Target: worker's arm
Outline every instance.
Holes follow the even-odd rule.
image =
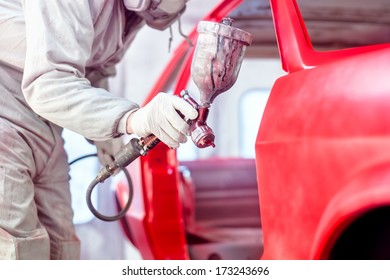
[[[76,132],[91,140],[104,140],[119,136],[118,126],[123,116],[131,110],[138,108],[138,105],[126,99],[114,96],[104,89],[91,86],[90,82],[85,76],[85,70],[87,62],[90,58],[94,35],[94,23],[91,13],[90,1],[58,0],[23,0],[23,6],[26,24],[26,38],[27,48],[22,89],[27,102],[35,112],[44,118],[60,126]]]

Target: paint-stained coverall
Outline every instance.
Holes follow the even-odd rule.
[[[0,0],[0,259],[78,259],[80,252],[80,246],[72,220],[73,216],[69,186],[69,169],[61,135],[64,127],[96,142],[109,140],[127,133],[147,134],[159,132],[145,126],[153,127],[153,117],[166,111],[158,102],[174,106],[177,100],[167,94],[160,94],[159,100],[144,110],[132,101],[112,95],[105,88],[106,78],[115,72],[114,66],[122,57],[142,25],[148,22],[148,15],[126,9],[126,0]],[[173,142],[162,141],[173,147],[185,141],[180,131]],[[185,0],[166,0],[173,5],[181,2],[180,12],[185,5]],[[195,118],[197,113],[186,107],[188,118]],[[138,120],[129,123],[132,118]],[[184,126],[178,130],[185,130]]]

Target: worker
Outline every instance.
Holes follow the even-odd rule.
[[[80,259],[80,242],[75,232],[69,185],[69,166],[61,135],[63,127],[73,131],[94,142],[97,146],[100,160],[111,159],[114,152],[110,147],[124,134],[135,134],[142,136],[153,134],[170,147],[175,148],[187,140],[188,125],[175,110],[179,110],[186,120],[197,118],[197,111],[179,97],[160,93],[142,108],[132,101],[112,95],[107,89],[107,78],[115,73],[115,66],[121,59],[137,33],[145,24],[162,31],[170,26],[185,10],[187,0],[86,0],[82,1],[66,0],[0,0],[0,239],[0,259]]]

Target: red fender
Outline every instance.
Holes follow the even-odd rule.
[[[390,163],[382,165],[379,165],[363,171],[358,174],[349,182],[344,186],[339,187],[340,191],[330,200],[320,220],[314,240],[310,258],[315,259],[328,259],[330,251],[341,234],[351,223],[369,211],[384,206],[390,206]]]
[[[324,257],[325,248],[330,245],[340,229],[337,225],[342,222],[336,214],[328,213],[329,209],[343,209],[348,206],[350,210],[343,219],[347,221],[354,218],[356,213],[367,210],[368,205],[374,205],[377,190],[374,185],[364,186],[368,189],[361,193],[359,184],[348,186],[348,182],[363,170],[367,170],[377,165],[390,162],[390,146],[388,136],[390,132],[390,85],[387,80],[390,69],[390,43],[337,51],[319,52],[313,49],[302,18],[295,0],[271,0],[271,4],[279,49],[284,69],[289,73],[275,82],[262,119],[256,142],[256,158],[264,242],[264,250],[263,259],[307,259]],[[363,200],[360,202],[348,196],[355,192]]]

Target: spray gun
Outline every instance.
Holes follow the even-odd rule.
[[[183,90],[180,94],[182,98],[198,111],[198,118],[188,121],[192,141],[198,148],[215,147],[214,141],[215,137],[212,129],[208,126],[206,122],[211,105],[216,97],[229,89],[233,86],[237,79],[244,55],[246,47],[250,45],[252,40],[252,34],[231,26],[233,21],[229,18],[224,18],[220,23],[204,21],[199,22],[197,30],[199,34],[191,67],[191,76],[200,93],[200,104],[193,99],[187,91]],[[140,156],[144,156],[161,141],[155,135],[150,135],[139,139],[133,138],[114,156],[115,160],[110,164],[101,169],[95,179],[92,181],[87,190],[87,204],[92,213],[97,217],[106,221],[113,221],[119,219],[124,216],[130,205],[131,201],[131,196],[121,213],[112,217],[108,217],[101,214],[94,208],[91,199],[91,195],[92,191],[97,184],[103,182],[119,169],[123,169],[135,160]]]

